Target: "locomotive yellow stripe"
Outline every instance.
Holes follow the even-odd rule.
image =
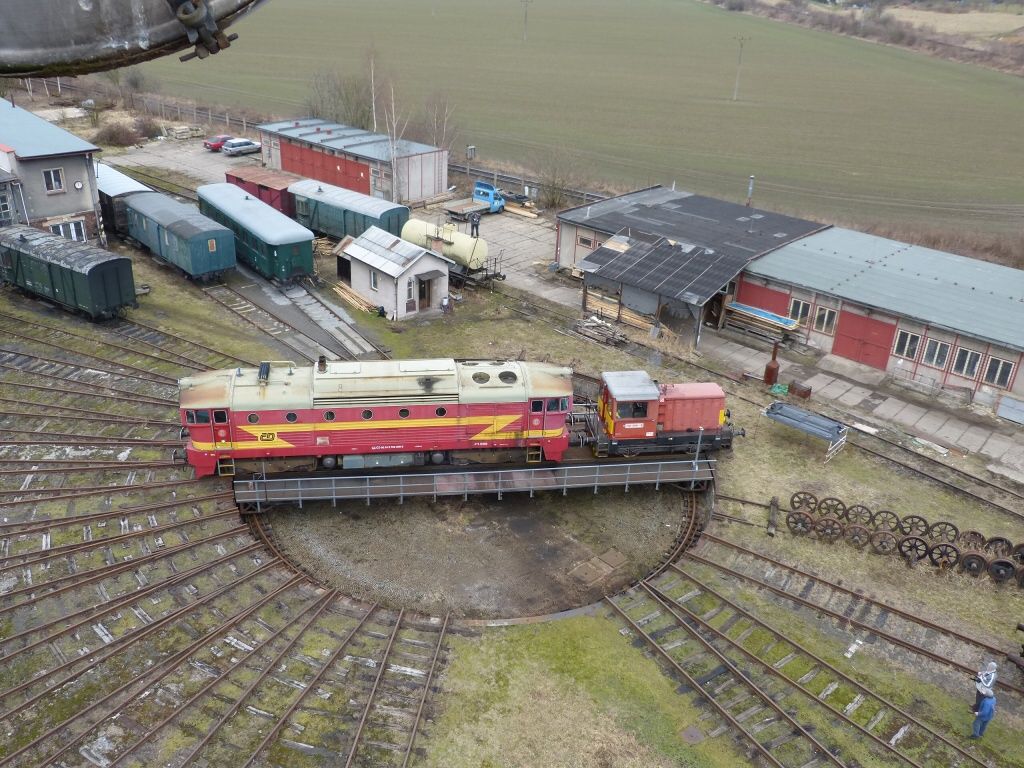
[[[192,441],[193,446],[198,450],[262,448],[291,448],[295,445],[282,438],[281,434],[307,432],[318,434],[326,432],[408,428],[412,427],[461,426],[484,426],[482,430],[468,439],[475,441],[551,438],[557,437],[563,433],[563,427],[548,430],[504,431],[509,425],[521,418],[518,414],[495,416],[481,416],[450,418],[405,419],[377,421],[305,423],[290,423],[259,425],[238,425],[238,429],[256,438],[256,441],[232,442],[204,442]]]

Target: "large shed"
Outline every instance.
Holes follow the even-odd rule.
[[[338,260],[339,276],[349,281],[353,289],[374,305],[383,307],[388,318],[402,319],[420,312],[442,309],[448,296],[448,273],[453,261],[434,252],[413,244],[377,227],[371,227],[357,238],[345,238],[335,250]]]
[[[448,150],[404,139],[394,142],[394,150],[389,136],[318,118],[304,118],[268,123],[258,126],[262,142],[262,158],[266,166],[335,185],[365,194],[398,202],[420,202],[439,196],[448,189]]]

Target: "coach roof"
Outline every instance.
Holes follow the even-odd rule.
[[[125,196],[125,205],[159,224],[178,237],[189,239],[195,236],[207,236],[219,234],[231,235],[231,230],[201,214],[195,206],[180,202],[160,193],[152,192],[139,192]]]
[[[200,186],[196,191],[199,197],[231,218],[265,242],[271,245],[280,245],[313,240],[313,233],[287,216],[261,201],[251,196],[248,192],[233,184],[224,182]]]
[[[120,261],[130,262],[129,258],[115,254],[85,242],[70,241],[60,236],[22,225],[15,225],[0,228],[0,244],[19,249],[36,256],[47,262],[61,266],[82,274],[88,274],[93,268],[109,262]]]

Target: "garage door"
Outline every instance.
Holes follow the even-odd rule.
[[[896,330],[896,325],[860,315],[840,311],[832,353],[882,370],[886,369]]]
[[[784,317],[789,317],[789,294],[784,292],[742,281],[738,286],[736,302],[766,310]]]

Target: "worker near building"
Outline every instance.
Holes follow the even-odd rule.
[[[474,211],[469,215],[469,219],[471,230],[471,237],[479,237],[479,226],[481,217],[480,213]]]
[[[986,696],[985,691],[989,691],[989,693],[994,690],[997,674],[997,664],[993,661],[989,661],[986,665],[979,670],[974,678],[976,691],[976,697],[972,712],[977,713],[984,697]]]
[[[975,719],[972,726],[972,733],[970,738],[975,739],[979,739],[984,733],[989,723],[994,717],[996,705],[996,700],[991,689],[987,689],[977,710]]]

